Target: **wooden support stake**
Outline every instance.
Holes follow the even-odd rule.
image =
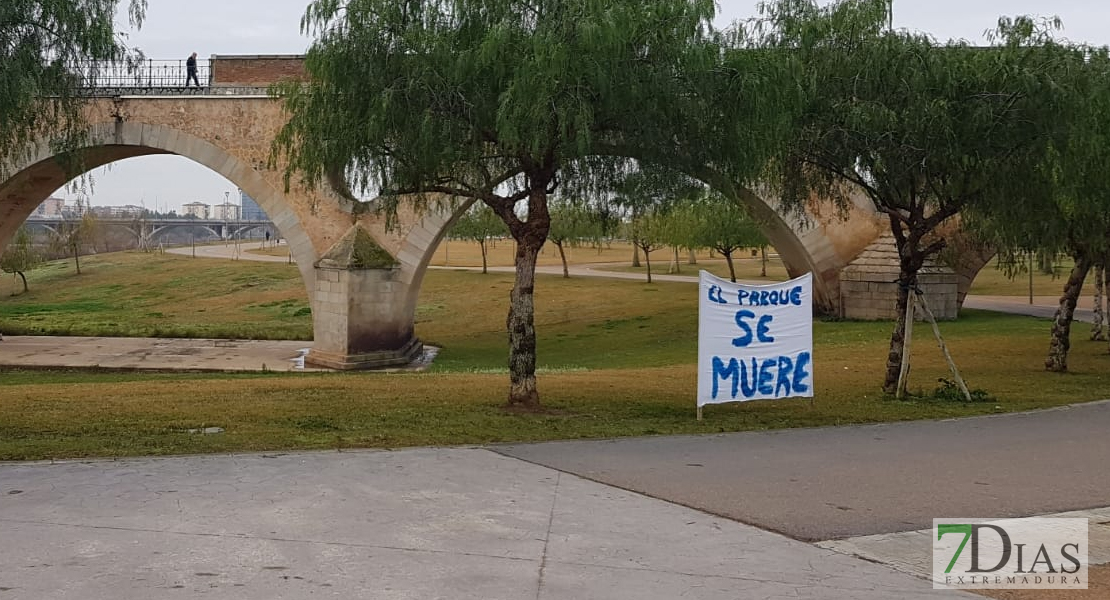
[[[906,309],[902,361],[896,391],[896,399],[902,399],[908,384],[908,374],[911,354],[912,332],[914,320],[914,313],[915,295],[912,289],[907,294],[907,305]]]
[[[936,338],[950,369],[959,387],[967,401],[971,403],[971,397],[970,392],[960,374],[942,337],[935,317],[929,308],[925,300],[924,295],[919,299],[926,316],[930,322]]]
[[[698,405],[697,410],[697,421],[700,421],[699,422],[703,420],[703,407]]]

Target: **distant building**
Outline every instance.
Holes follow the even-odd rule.
[[[268,216],[252,197],[241,191],[241,212],[243,220],[252,221],[267,221],[271,219]]]
[[[141,217],[146,211],[142,206],[126,205],[124,206],[96,206],[89,209],[96,217],[115,219],[133,219]]]
[[[210,218],[213,220],[218,220],[227,221],[238,220],[239,216],[239,206],[234,204],[227,203],[214,205],[211,208]]]
[[[199,219],[209,219],[209,205],[198,202],[184,204],[182,208],[183,210],[182,216],[187,218],[192,217]]]
[[[32,213],[32,217],[41,218],[62,218],[65,204],[64,199],[51,197],[41,203]]]

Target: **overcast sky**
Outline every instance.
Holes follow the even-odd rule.
[[[299,33],[299,21],[308,0],[151,0],[143,29],[128,33],[129,44],[154,59],[183,59],[195,50],[201,58],[216,54],[295,54],[303,52],[311,41]],[[894,0],[894,27],[925,31],[940,39],[960,38],[982,43],[984,31],[993,27],[999,16],[1024,14],[1062,17],[1065,38],[1097,44],[1110,44],[1110,1],[1094,0]],[[180,157],[155,156],[125,160],[94,172],[93,205],[141,204],[159,210],[179,209],[183,203],[197,201],[214,204],[223,202],[226,191],[236,198],[237,186],[204,167]],[[737,19],[755,17],[757,0],[720,0],[717,24],[721,27]],[[60,191],[57,196],[73,197]]]

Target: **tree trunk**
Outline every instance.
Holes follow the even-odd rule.
[[[767,277],[767,257],[766,246],[761,246],[760,248],[762,265],[761,268],[761,277]]]
[[[552,171],[540,171],[528,178],[532,188],[529,193],[527,218],[522,220],[513,214],[513,203],[507,202],[495,208],[502,220],[506,222],[516,242],[515,265],[515,279],[510,298],[510,308],[508,316],[510,390],[508,398],[508,406],[539,410],[540,404],[536,376],[536,332],[534,318],[534,287],[537,258],[550,233],[551,220],[548,205],[548,194],[546,190],[554,175]]]
[[[673,254],[671,263],[668,268],[668,273],[681,273],[680,266],[679,248],[676,245],[673,249]]]
[[[510,308],[507,323],[510,344],[509,367],[511,383],[508,402],[510,406],[517,405],[534,408],[539,406],[539,398],[536,382],[536,333],[534,323],[534,283],[537,258],[541,245],[518,242],[516,257],[515,282],[511,294]]]
[[[906,310],[909,304],[909,296],[917,286],[919,272],[924,263],[925,257],[917,246],[921,237],[908,234],[898,240],[899,272],[895,325],[891,337],[883,387],[883,391],[889,394],[896,394],[903,361],[905,361],[904,350],[907,322]],[[901,227],[901,224],[894,222],[892,216],[892,227]]]
[[[910,288],[900,285],[898,289],[896,307],[896,319],[890,342],[886,372],[883,387],[884,392],[891,394],[896,394],[898,381],[901,371],[903,358],[906,322],[906,312]],[[901,269],[899,281],[911,281],[910,287],[916,286],[916,273],[907,273],[905,269]]]
[[[1081,294],[1083,283],[1092,264],[1090,258],[1082,254],[1076,257],[1074,266],[1065,285],[1052,326],[1050,347],[1045,363],[1046,370],[1054,372],[1067,372],[1067,357],[1070,346],[1070,335],[1071,323],[1078,299]]]
[[[479,241],[482,257],[482,274],[488,274],[487,261],[487,243],[484,239]]]
[[[569,278],[569,274],[568,265],[564,249],[562,242],[555,242],[555,244],[558,249],[560,257],[562,263],[563,275],[564,278]]]
[[[650,258],[650,251],[645,248],[644,251],[644,256],[646,265],[647,277],[647,283],[652,283],[652,278]]]
[[[1103,310],[1103,315],[1110,318],[1110,294],[1105,294],[1105,287],[1106,281],[1104,281],[1104,294],[1105,306]],[[1110,340],[1110,335],[1106,335],[1107,339]],[[1104,271],[1104,277],[1105,275],[1105,269]]]
[[[73,248],[73,255],[75,260],[75,264],[76,272],[79,275],[81,272],[79,260],[79,250],[76,244]]]
[[[1055,275],[1054,266],[1054,255],[1043,251],[1038,254],[1038,266],[1041,273],[1048,275]]]
[[[726,260],[729,269],[730,277],[732,283],[736,283],[736,278],[733,260],[732,259],[732,254],[731,250],[726,252],[722,252]]]
[[[687,261],[689,265],[697,265],[697,253],[695,249],[689,249],[688,252],[688,261]]]
[[[1091,331],[1091,340],[1096,341],[1100,341],[1105,339],[1104,330],[1104,316],[1102,307],[1104,292],[1104,274],[1105,270],[1103,265],[1099,264],[1095,269],[1095,289],[1093,311],[1093,321]]]
[[[23,293],[28,293],[28,287],[27,280],[24,273],[21,271],[15,271],[16,274],[18,274],[22,281]]]
[[[637,268],[641,267],[640,257],[639,250],[639,246],[634,243],[634,249],[632,261],[632,267]]]

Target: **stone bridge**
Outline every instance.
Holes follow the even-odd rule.
[[[188,228],[203,229],[213,236],[222,239],[231,239],[240,237],[254,229],[262,230],[272,228],[273,224],[267,220],[221,220],[186,218],[141,217],[125,218],[97,216],[96,221],[98,225],[115,227],[125,230],[135,237],[140,248],[147,248],[154,244],[161,235],[175,229]],[[68,221],[62,218],[31,217],[25,221],[26,225],[57,232],[57,228]]]
[[[89,170],[123,159],[145,155],[170,154],[188,158],[224,176],[257,201],[286,240],[302,276],[312,306],[314,341],[308,360],[316,364],[341,369],[372,368],[406,363],[422,351],[414,334],[414,316],[423,275],[447,228],[466,206],[442,207],[419,214],[404,209],[391,229],[382,215],[355,213],[349,203],[323,185],[312,191],[295,181],[286,192],[282,170],[268,168],[271,141],[285,120],[280,103],[267,95],[266,86],[274,81],[302,74],[303,64],[299,56],[214,56],[210,62],[211,74],[206,88],[141,90],[108,87],[92,91],[87,107],[90,136],[80,158]],[[854,203],[845,221],[831,208],[815,201],[807,224],[782,214],[774,202],[745,191],[742,199],[766,225],[765,234],[780,254],[792,276],[813,272],[816,284],[815,297],[821,311],[851,318],[889,318],[892,314],[896,265],[890,263],[890,241],[880,234],[888,227],[865,201]],[[7,244],[19,226],[42,201],[71,178],[44,142],[40,143],[29,159],[8,167],[0,183],[0,248]],[[933,310],[953,318],[957,307],[957,275],[939,269],[924,280],[935,300]],[[962,293],[982,262],[970,268]]]

